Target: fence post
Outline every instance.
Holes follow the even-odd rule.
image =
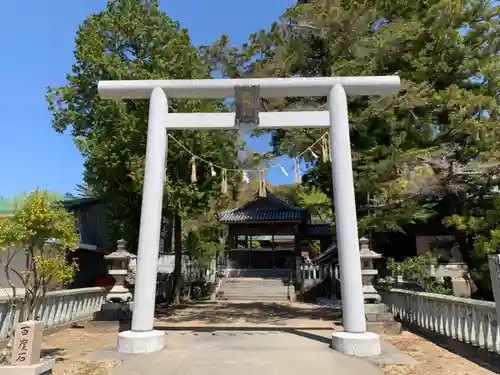
[[[497,319],[497,323],[500,323],[500,254],[494,254],[488,256],[488,264],[490,273],[490,277],[491,281],[495,304],[496,308]]]
[[[302,270],[301,263],[302,265],[301,258],[302,257],[296,257],[296,277],[297,283],[301,283],[303,281],[302,274]]]

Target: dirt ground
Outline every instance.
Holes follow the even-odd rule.
[[[399,336],[385,336],[384,339],[392,344],[418,361],[418,365],[414,366],[396,365],[380,365],[381,370],[388,375],[472,375],[484,375],[499,374],[498,370],[489,370],[480,366],[429,341],[413,333],[404,330]]]
[[[49,358],[55,358],[57,361],[52,375],[107,375],[109,369],[119,365],[120,361],[91,361],[86,359],[87,355],[95,351],[104,347],[111,347],[115,344],[118,327],[117,323],[107,323],[92,322],[75,328],[70,328],[50,334],[44,337],[42,355]]]
[[[333,326],[326,310],[301,304],[291,304],[283,305],[254,303],[252,304],[220,304],[198,305],[163,311],[158,318],[158,326],[192,327],[209,326],[274,326],[304,328]],[[56,358],[55,375],[108,375],[108,370],[119,365],[121,361],[101,361],[89,360],[87,355],[99,349],[112,348],[116,345],[117,324],[108,322],[91,322],[83,326],[66,329],[44,337],[44,356]],[[383,338],[418,361],[418,364],[413,366],[401,365],[378,365],[386,375],[488,375],[500,372],[488,370],[474,363],[412,333],[404,331],[400,336],[387,336]]]

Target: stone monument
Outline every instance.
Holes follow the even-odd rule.
[[[375,277],[378,275],[378,270],[374,266],[374,260],[380,259],[382,255],[370,249],[369,244],[369,240],[365,238],[360,238],[360,257],[362,270],[363,294],[365,305],[365,314],[367,323],[367,327],[370,331],[378,333],[399,334],[401,331],[401,323],[394,321],[394,318],[385,305],[381,303],[381,297],[373,285]]]
[[[55,363],[55,359],[40,360],[41,348],[45,323],[38,321],[25,321],[27,322],[18,323],[15,328],[14,339],[11,356],[11,364],[6,366],[0,365],[0,373],[7,375],[47,375],[52,374],[52,369]]]

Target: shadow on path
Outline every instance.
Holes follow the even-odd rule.
[[[331,340],[324,336],[315,334],[307,331],[331,331],[326,328],[309,328],[305,327],[300,329],[283,327],[261,327],[257,326],[251,327],[218,326],[206,326],[202,327],[198,326],[191,326],[193,327],[185,326],[172,327],[164,326],[155,326],[155,329],[167,332],[170,331],[188,331],[196,333],[213,333],[222,331],[231,332],[279,332],[292,334],[311,340],[327,344],[331,344]]]
[[[310,321],[338,321],[340,314],[339,310],[328,306],[310,305],[291,303],[246,302],[222,302],[218,303],[200,303],[175,307],[171,308],[157,309],[157,317],[158,321],[168,323],[178,324],[196,321],[208,324],[222,324],[241,323],[260,324],[285,325],[287,320],[293,320],[302,319]]]
[[[64,354],[65,356],[65,349],[63,348],[58,347],[54,347],[52,348],[42,348],[40,354],[40,358],[49,359],[55,359],[57,363],[58,362],[66,360],[65,359]]]
[[[215,325],[211,326],[207,325],[202,326],[196,325],[191,326],[189,325],[169,326],[159,325],[154,327],[155,330],[159,330],[167,332],[170,331],[177,331],[208,332],[227,331],[244,332],[256,332],[260,331],[277,332],[294,333],[293,331],[333,331],[333,328],[312,326],[314,327],[301,327],[269,326],[261,326],[257,325],[253,326]]]

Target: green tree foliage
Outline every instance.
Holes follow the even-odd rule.
[[[188,299],[190,299],[193,286],[192,272],[198,270],[205,270],[209,268],[212,261],[216,258],[217,254],[221,253],[223,249],[223,245],[218,240],[213,238],[213,230],[211,227],[201,228],[201,231],[190,231],[184,235],[183,246],[185,252],[189,260],[188,269],[189,284],[188,289]],[[196,280],[199,281],[205,282],[205,280]]]
[[[34,320],[38,318],[37,314],[47,292],[71,282],[77,270],[77,264],[69,260],[70,253],[74,251],[79,240],[76,231],[74,217],[59,205],[54,203],[49,192],[36,189],[26,197],[21,206],[17,208],[13,216],[0,218],[0,262],[8,284],[0,286],[11,298],[11,321],[6,323],[10,327],[14,327],[15,311],[19,311],[19,321]],[[26,265],[25,269],[18,269],[19,259],[24,259],[21,263]],[[18,288],[24,289],[24,293],[18,294]]]
[[[481,240],[493,245],[497,221],[488,222],[486,232],[467,224],[471,217],[491,220],[486,211],[494,209],[489,196],[498,176],[500,80],[496,71],[500,60],[499,5],[495,1],[479,0],[429,0],[416,2],[371,0],[366,1],[322,0],[301,0],[267,30],[262,30],[250,36],[249,42],[239,48],[231,48],[227,37],[222,37],[216,45],[203,49],[204,56],[228,76],[273,77],[355,76],[399,74],[404,85],[396,95],[383,97],[349,97],[352,152],[359,225],[365,231],[402,231],[415,221],[424,221],[435,214],[442,218],[453,216],[447,221],[455,231],[463,257],[474,270],[472,275],[479,286],[486,284],[484,254],[477,255],[479,245],[486,253],[492,249]],[[274,154],[296,156],[323,134],[320,130],[281,129],[272,131]],[[302,178],[305,183],[319,188],[330,197],[332,188],[330,165],[307,154],[302,159],[312,166]],[[325,109],[325,98],[281,98],[262,101],[263,110]],[[319,145],[313,152],[320,154],[322,150]]]
[[[85,183],[77,184],[75,189],[79,197],[84,198],[89,198],[96,197],[97,195],[95,191],[93,190],[91,186],[84,182]]]
[[[464,191],[463,179],[443,167],[441,162],[445,154],[456,170],[465,167],[472,162],[488,162],[497,156],[498,98],[499,80],[495,71],[499,58],[498,8],[490,1],[471,0],[465,1],[434,0],[414,3],[373,0],[367,1],[312,0],[299,2],[267,31],[263,30],[250,36],[249,42],[240,49],[229,48],[227,38],[222,38],[214,47],[205,49],[205,55],[220,67],[227,66],[226,73],[250,76],[308,77],[400,74],[404,86],[397,95],[380,98],[374,97],[351,97],[349,103],[353,160],[360,225],[371,230],[401,230],[401,226],[415,220],[424,220],[435,212],[436,197]],[[278,129],[272,132],[274,152],[295,157],[307,146],[322,135],[320,131]],[[329,164],[317,161],[305,154],[305,161],[313,164],[304,177],[304,182],[319,187],[331,197],[331,172]],[[279,109],[325,109],[325,98],[285,98],[263,101],[264,110]]]
[[[213,239],[209,230],[207,231],[196,232],[192,231],[187,233],[184,237],[184,248],[190,261],[200,268],[207,268],[220,250],[221,250],[221,244]]]
[[[99,98],[97,91],[98,80],[141,79],[190,79],[210,77],[210,68],[200,58],[185,29],[154,7],[146,9],[136,0],[109,1],[105,10],[89,16],[79,27],[75,41],[75,62],[64,86],[48,88],[47,100],[53,115],[53,128],[59,132],[70,131],[85,159],[84,181],[87,187],[82,193],[99,197],[109,206],[112,236],[116,238],[124,236],[132,244],[136,244],[139,225],[145,155],[148,111],[148,101],[106,101]],[[169,141],[164,201],[164,216],[182,215],[203,210],[211,198],[218,195],[220,175],[213,177],[208,165],[198,164],[198,183],[193,185],[190,180],[190,155],[175,142]],[[230,131],[186,131],[171,132],[174,136],[193,152],[216,164],[230,168],[237,166],[236,151],[240,146],[235,133]],[[189,101],[169,100],[170,112],[206,112],[224,110],[223,102],[193,100]],[[228,175],[232,180],[240,177]]]
[[[437,267],[438,265],[437,259],[428,253],[417,256],[407,258],[401,262],[397,262],[393,259],[388,259],[387,269],[392,272],[394,276],[402,276],[405,280],[414,282],[417,286],[430,293],[445,294],[451,294],[451,290],[442,283],[437,281],[434,277],[431,277],[431,267]]]
[[[6,213],[12,213],[24,205],[25,202],[31,193],[26,192],[18,194],[10,198],[0,198],[0,210]],[[59,202],[67,198],[67,194],[63,195],[53,192],[46,192],[49,201],[53,203]]]
[[[288,203],[297,207],[306,209],[316,218],[324,222],[329,223],[333,222],[332,205],[331,199],[320,189],[316,187],[299,184],[291,184],[289,185],[279,185],[271,187],[272,192]]]
[[[493,296],[488,265],[488,255],[498,253],[500,248],[500,198],[497,194],[489,197],[485,197],[466,213],[465,212],[461,215],[453,215],[446,218],[445,223],[449,226],[456,228],[459,233],[463,234],[463,241],[461,245],[467,249],[469,269],[472,278],[476,283],[483,297],[492,300]]]

